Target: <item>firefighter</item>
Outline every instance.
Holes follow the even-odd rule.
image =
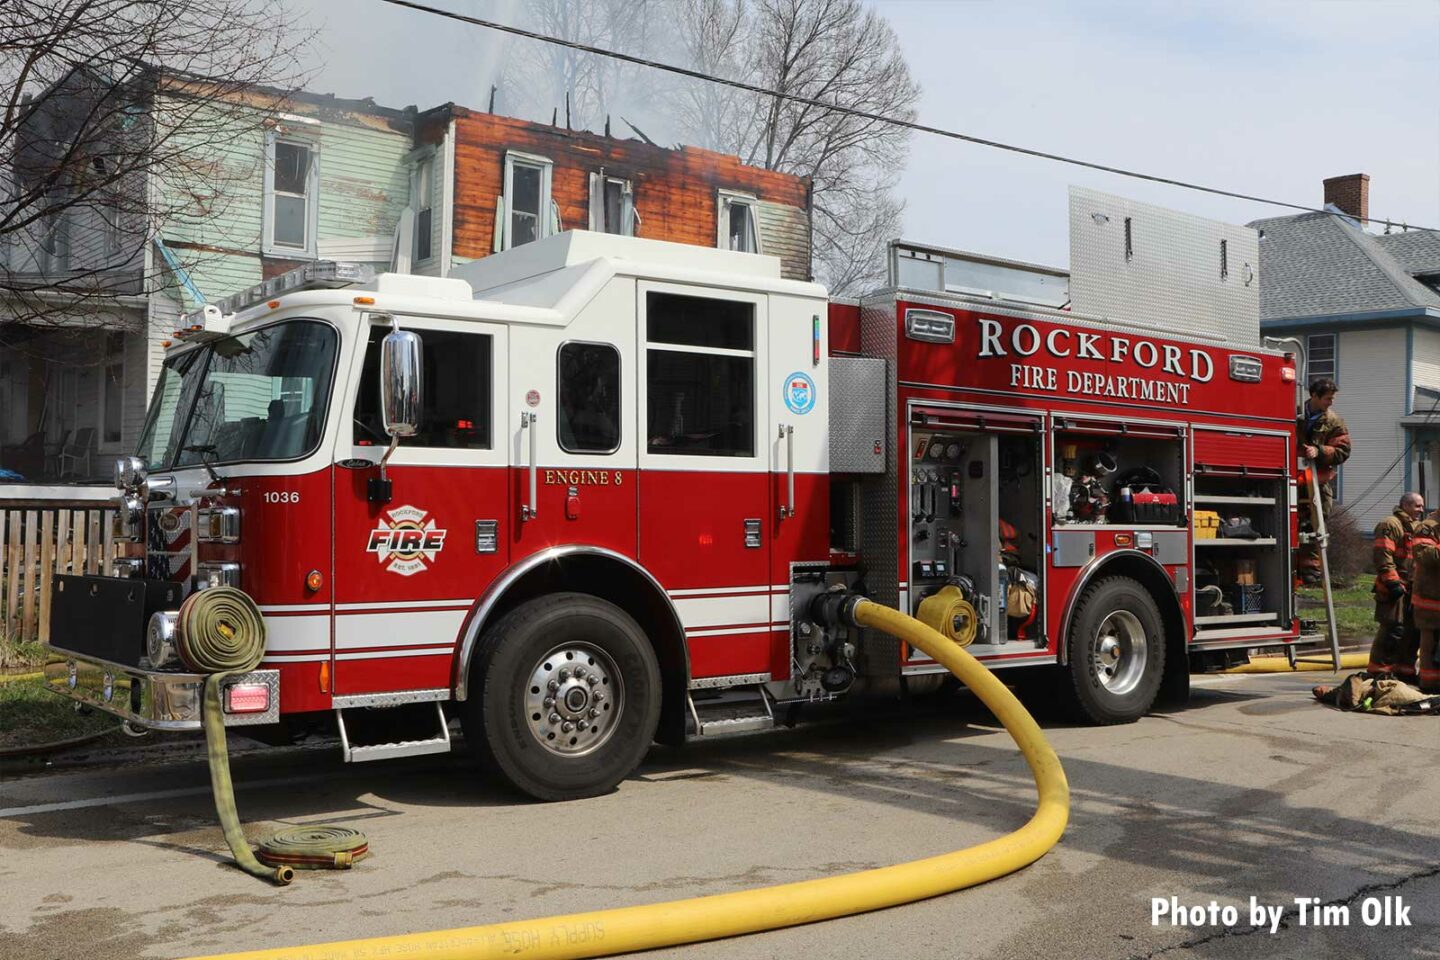
[[[1379,523],[1374,530],[1373,556],[1376,575],[1374,589],[1377,628],[1370,652],[1367,673],[1378,676],[1391,674],[1410,683],[1414,678],[1414,664],[1419,638],[1411,605],[1405,601],[1411,590],[1412,571],[1410,558],[1413,537],[1424,516],[1424,499],[1416,492],[1407,492],[1401,498],[1394,512]]]
[[[1309,468],[1316,471],[1316,481],[1320,495],[1322,516],[1329,522],[1334,499],[1333,481],[1338,467],[1348,459],[1351,453],[1351,440],[1345,423],[1332,408],[1339,387],[1333,379],[1321,376],[1309,384],[1309,396],[1297,421],[1297,437],[1301,455],[1309,462]],[[1302,547],[1297,558],[1297,574],[1304,583],[1317,583],[1321,578],[1319,549],[1313,542]],[[1310,510],[1301,512],[1302,529],[1310,531],[1313,527]],[[1302,488],[1308,492],[1308,483]]]
[[[1440,511],[1436,511],[1416,528],[1412,543],[1412,595],[1413,619],[1419,634],[1419,686],[1426,692],[1440,693],[1440,667],[1436,663],[1437,637],[1440,627]],[[1403,674],[1397,664],[1396,677],[1414,682],[1417,673],[1412,662],[1408,674]]]

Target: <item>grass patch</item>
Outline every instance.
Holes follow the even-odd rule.
[[[119,719],[100,710],[83,714],[76,711],[72,700],[47,691],[39,678],[0,683],[0,748],[36,745],[82,736],[118,727]]]
[[[1333,596],[1338,634],[1342,642],[1367,641],[1373,637],[1375,629],[1374,612],[1374,597],[1371,591],[1373,576],[1358,576],[1346,582],[1335,582]],[[1323,591],[1317,586],[1301,588],[1298,592],[1301,617],[1317,619],[1322,633],[1326,631],[1326,612]]]
[[[49,654],[41,643],[29,641],[19,641],[6,634],[0,633],[0,673],[27,673],[42,668]]]

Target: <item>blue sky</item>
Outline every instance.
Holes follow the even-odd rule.
[[[923,94],[917,111],[922,122],[1099,162],[1299,203],[1319,205],[1323,177],[1359,172],[1371,174],[1371,214],[1440,227],[1440,0],[1174,3],[1006,2],[1002,0],[873,0],[893,25]],[[1062,266],[1068,263],[1067,184],[1080,184],[1236,223],[1282,214],[1283,210],[1140,182],[917,134],[898,190],[908,203],[904,234],[912,240]],[[325,64],[310,87],[348,97],[372,96],[381,104],[430,106],[450,100],[482,108],[495,65],[515,40],[367,0],[296,0],[321,30]],[[468,0],[453,7],[512,23],[524,0]]]

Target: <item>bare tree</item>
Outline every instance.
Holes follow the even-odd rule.
[[[910,134],[903,128],[853,115],[849,110],[911,120],[919,93],[888,21],[856,0],[535,0],[528,5],[527,26],[554,36],[677,63],[710,74],[825,103],[824,107],[666,74],[557,46],[526,41],[513,46],[506,68],[506,87],[525,114],[545,118],[569,96],[573,123],[594,128],[611,112],[635,118],[656,139],[671,138],[737,155],[749,164],[810,178],[813,184],[814,265],[817,276],[841,294],[875,282],[883,275],[885,245],[898,235],[904,207],[892,190],[906,163]]]
[[[891,190],[903,170],[909,146],[909,131],[847,111],[911,120],[919,94],[892,29],[883,17],[854,0],[757,0],[748,8],[742,0],[684,0],[682,35],[688,56],[724,75],[741,77],[754,85],[829,105],[821,106],[712,85],[682,94],[681,116],[688,122],[687,133],[707,146],[736,153],[748,163],[813,179],[814,258],[817,276],[838,293],[851,292],[883,276],[885,244],[898,234],[904,207]]]
[[[514,47],[504,66],[500,83],[505,112],[543,121],[554,115],[576,127],[598,129],[609,115],[646,101],[662,83],[653,71],[557,45],[524,42]],[[548,35],[595,46],[641,54],[650,53],[655,21],[665,21],[671,0],[527,0],[520,18],[526,27]]]
[[[145,249],[163,224],[180,219],[205,219],[221,211],[231,184],[254,173],[217,162],[220,148],[269,120],[305,76],[303,53],[313,34],[296,22],[279,0],[8,0],[0,6],[0,347],[22,342],[37,325],[53,329],[80,324],[123,298],[144,295],[157,280],[143,271]]]

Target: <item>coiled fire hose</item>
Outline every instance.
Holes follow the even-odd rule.
[[[847,597],[837,616],[848,624],[876,628],[907,642],[943,664],[981,699],[1011,735],[1030,767],[1040,797],[1036,813],[1014,833],[966,849],[908,863],[832,877],[649,905],[422,933],[212,956],[202,960],[349,960],[400,955],[410,960],[473,960],[520,957],[535,960],[570,960],[647,950],[793,926],[899,905],[956,891],[1011,873],[1039,859],[1060,839],[1068,819],[1069,789],[1061,764],[1036,723],[1010,691],[970,654],[948,639],[913,618],[861,598]]]
[[[266,634],[263,617],[251,597],[236,588],[222,586],[194,592],[184,601],[178,613],[175,633],[177,653],[190,671],[207,674],[203,697],[203,719],[212,789],[218,819],[235,863],[246,872],[284,886],[293,880],[295,868],[346,868],[369,851],[365,835],[348,828],[323,825],[286,828],[263,840],[253,852],[241,828],[233,792],[221,698],[224,685],[231,676],[255,670],[264,654]]]

